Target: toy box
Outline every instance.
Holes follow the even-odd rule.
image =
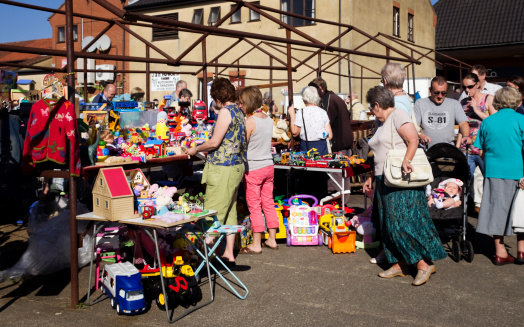
[[[319,232],[318,214],[317,209],[313,208],[318,204],[318,200],[314,197],[309,195],[297,195],[292,197],[288,200],[289,208],[289,213],[290,213],[288,221],[287,238],[287,246],[296,245],[317,245],[321,246],[323,242],[322,238]],[[312,207],[306,204],[296,205],[292,203],[294,198],[309,198],[314,200],[314,203]]]
[[[138,111],[140,110],[132,111],[128,111],[120,110],[120,128],[126,128],[143,127],[147,122],[151,126],[155,126],[157,122],[157,117],[158,111]]]

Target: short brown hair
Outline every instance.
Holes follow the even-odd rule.
[[[223,105],[227,102],[231,102],[235,101],[235,88],[228,79],[224,78],[218,78],[213,81],[211,87],[210,94],[213,99],[222,103]]]
[[[511,83],[518,87],[518,90],[521,94],[524,99],[524,78],[523,78],[520,76],[514,75],[507,80],[506,83]]]
[[[239,93],[239,99],[243,104],[246,114],[251,114],[257,109],[261,107],[262,103],[262,94],[259,88],[255,86],[250,86],[242,89]]]
[[[191,97],[193,96],[191,91],[186,88],[187,89],[182,89],[179,94],[179,98],[182,97]]]
[[[477,71],[479,76],[484,75],[486,74],[487,70],[483,65],[477,64],[478,65],[473,65],[469,70],[470,73],[474,71],[472,70],[476,70]]]
[[[317,77],[311,82],[322,88],[322,89],[325,93],[328,89],[327,88],[327,84],[325,80],[320,77]]]
[[[447,83],[446,79],[442,76],[435,76],[431,81],[430,85],[431,85],[432,88],[435,82],[437,85],[442,85],[447,84]]]

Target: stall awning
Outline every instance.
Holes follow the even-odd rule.
[[[27,79],[19,79],[17,82],[17,84],[22,85],[28,85],[32,83],[37,83],[33,80]]]

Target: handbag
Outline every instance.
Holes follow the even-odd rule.
[[[394,128],[393,121],[391,121],[391,133],[392,149],[388,151],[384,166],[384,180],[387,187],[408,188],[421,187],[429,184],[434,180],[431,166],[423,149],[417,148],[415,155],[411,162],[414,170],[408,174],[402,174],[402,165],[407,149],[395,149],[395,146],[393,130]]]
[[[513,201],[510,216],[512,220],[513,233],[524,233],[524,190],[519,188],[517,193]]]

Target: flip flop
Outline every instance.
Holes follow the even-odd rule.
[[[240,249],[239,254],[260,254],[263,252],[261,251],[254,251],[246,247]]]
[[[272,247],[268,245],[264,242],[261,246],[265,248],[267,248],[273,250],[278,250],[279,248],[278,244],[276,247]]]

